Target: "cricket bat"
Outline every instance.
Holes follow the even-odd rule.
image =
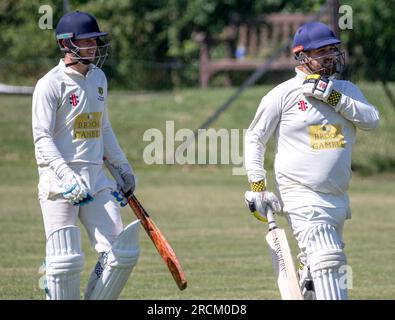
[[[288,242],[286,236],[285,231],[277,226],[276,222],[273,215],[273,211],[269,208],[267,213],[268,223],[268,232],[266,236],[266,240],[268,244],[272,259],[273,266],[277,282],[282,300],[303,300],[293,260]]]
[[[180,290],[184,290],[187,286],[187,282],[185,274],[177,257],[173,249],[155,223],[136,197],[136,196],[129,191],[125,193],[128,203],[137,217],[140,221],[146,232],[152,241],[158,252],[166,264],[177,285]],[[119,185],[122,185],[122,179],[117,171],[106,158],[104,159],[104,163]]]

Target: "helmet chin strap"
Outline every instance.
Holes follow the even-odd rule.
[[[91,64],[91,63],[90,59],[84,58],[83,58],[74,52],[73,53],[73,57],[71,59],[75,61],[73,61],[64,65],[67,67],[69,67],[80,63],[81,64],[87,66]]]
[[[78,61],[73,61],[73,62],[65,64],[66,67],[69,67],[79,63]]]

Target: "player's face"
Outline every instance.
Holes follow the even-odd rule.
[[[344,54],[340,52],[338,48],[334,45],[329,45],[324,47],[312,50],[305,52],[308,59],[307,64],[310,70],[314,73],[318,73],[322,76],[328,77],[343,69],[344,65]]]
[[[79,52],[77,53],[82,57],[92,57],[92,59],[88,59],[93,61],[95,58],[97,47],[97,43],[95,38],[91,38],[89,39],[84,39],[76,40],[75,42],[76,46],[80,48]]]
[[[321,70],[320,74],[323,76],[329,76],[333,74],[336,70],[336,56],[339,51],[335,45],[329,45],[324,47],[316,49],[306,52],[306,55],[310,58],[309,62],[309,66],[311,70]]]

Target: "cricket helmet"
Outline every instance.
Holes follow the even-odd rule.
[[[108,55],[107,50],[108,52],[109,43],[105,43],[101,38],[107,36],[108,32],[102,32],[99,28],[96,18],[92,15],[86,12],[74,11],[66,14],[61,18],[56,27],[56,38],[62,52],[67,53],[73,53],[76,63],[91,64],[93,59],[96,61],[95,65],[101,67],[101,66]],[[89,49],[94,47],[87,47],[81,48],[76,45],[75,40],[92,39],[92,38],[96,39],[96,51],[94,57],[83,57],[78,53],[82,49]]]
[[[330,62],[318,70],[310,70],[314,73],[319,73],[322,75],[331,75],[335,73],[341,73],[344,69],[345,64],[344,59],[344,52],[341,52],[337,47],[341,42],[336,36],[329,26],[320,22],[315,21],[311,22],[308,22],[299,27],[294,36],[293,43],[293,48],[292,50],[295,55],[295,58],[303,65],[309,68],[309,62],[313,59],[304,53],[316,49],[331,45],[335,46],[336,49],[332,52],[319,57],[314,57],[314,60],[323,61],[326,59],[331,58],[333,62]]]

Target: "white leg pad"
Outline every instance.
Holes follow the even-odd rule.
[[[341,277],[347,276],[344,273],[340,274],[339,269],[347,264],[346,257],[343,251],[343,245],[334,227],[330,225],[320,225],[311,232],[308,248],[308,257],[310,269],[314,284],[316,299],[319,300],[344,300],[348,298],[347,288],[342,285]]]
[[[75,226],[66,226],[52,232],[47,239],[46,252],[46,286],[47,300],[80,300],[80,274],[84,267],[84,256],[81,249],[81,238],[79,228]]]
[[[138,260],[140,249],[138,240],[140,220],[136,220],[125,228],[112,245],[111,249],[102,255],[95,267],[88,282],[87,288],[85,292],[85,299],[90,300],[114,300],[118,298]]]

